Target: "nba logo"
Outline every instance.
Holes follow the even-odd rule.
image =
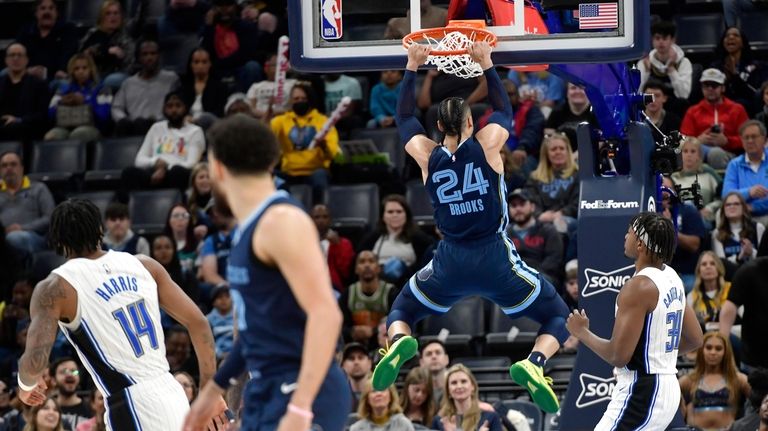
[[[321,37],[326,40],[332,40],[341,39],[343,31],[342,26],[342,0],[322,0],[321,5],[322,10],[321,19]]]

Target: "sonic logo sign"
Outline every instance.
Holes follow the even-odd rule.
[[[584,408],[605,401],[609,401],[616,383],[616,377],[611,377],[607,379],[592,375],[583,373],[579,377],[581,387],[581,391],[576,403],[576,408]]]
[[[586,283],[581,293],[581,297],[587,297],[607,291],[612,291],[618,293],[626,281],[634,274],[635,265],[629,265],[609,272],[604,272],[589,268],[585,269],[585,273]]]

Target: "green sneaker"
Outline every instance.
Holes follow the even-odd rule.
[[[509,374],[514,381],[528,390],[534,402],[544,411],[548,413],[556,413],[559,409],[559,403],[557,397],[551,388],[552,382],[552,378],[543,376],[543,369],[526,359],[517,362],[510,367]]]
[[[383,355],[382,359],[378,363],[373,373],[372,380],[372,386],[375,391],[382,391],[387,389],[390,385],[394,383],[398,375],[401,366],[410,359],[415,356],[418,350],[418,342],[412,336],[403,336],[387,349],[381,349],[380,351]]]

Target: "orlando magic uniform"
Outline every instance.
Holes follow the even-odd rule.
[[[453,304],[467,296],[478,295],[488,298],[500,306],[505,313],[513,317],[524,314],[542,323],[541,332],[553,335],[562,343],[568,338],[564,323],[569,312],[552,285],[524,263],[505,232],[508,221],[505,179],[488,164],[483,148],[472,136],[460,145],[453,154],[444,146],[437,146],[430,155],[425,186],[431,198],[436,223],[445,238],[439,243],[434,259],[412,277],[395,302],[388,318],[390,324],[395,321],[403,321],[411,326],[428,314],[439,314],[447,312]]]
[[[682,281],[674,269],[667,265],[663,270],[651,267],[645,268],[634,275],[644,275],[652,280],[658,290],[659,296],[655,309],[646,315],[641,336],[628,364],[622,368],[616,368],[614,372],[617,379],[608,408],[595,430],[656,430],[665,429],[673,419],[680,406],[680,391],[676,366],[685,308],[685,295]]]
[[[151,274],[137,258],[128,253],[109,251],[98,259],[77,258],[68,261],[52,272],[68,282],[77,291],[77,309],[75,318],[69,323],[59,322],[60,328],[75,348],[79,357],[105,398],[107,429],[118,431],[126,430],[163,431],[180,429],[189,406],[184,390],[170,373],[166,356],[163,331],[160,325],[160,312],[157,285]]]
[[[273,194],[254,211],[237,229],[233,238],[228,265],[227,274],[239,329],[239,335],[230,355],[214,379],[221,385],[225,385],[227,380],[245,370],[249,372],[251,378],[243,394],[244,406],[242,430],[275,430],[295,389],[302,356],[306,316],[297,302],[285,278],[278,268],[263,264],[252,251],[252,238],[262,216],[271,206],[281,204],[301,206],[284,191],[278,191]],[[344,428],[351,399],[348,382],[339,365],[333,361],[312,407],[315,427],[324,431],[339,431]]]

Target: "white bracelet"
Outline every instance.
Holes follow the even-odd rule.
[[[20,372],[17,376],[17,382],[20,389],[24,391],[29,392],[33,390],[37,387],[37,384],[30,386],[23,383],[20,376]]]

